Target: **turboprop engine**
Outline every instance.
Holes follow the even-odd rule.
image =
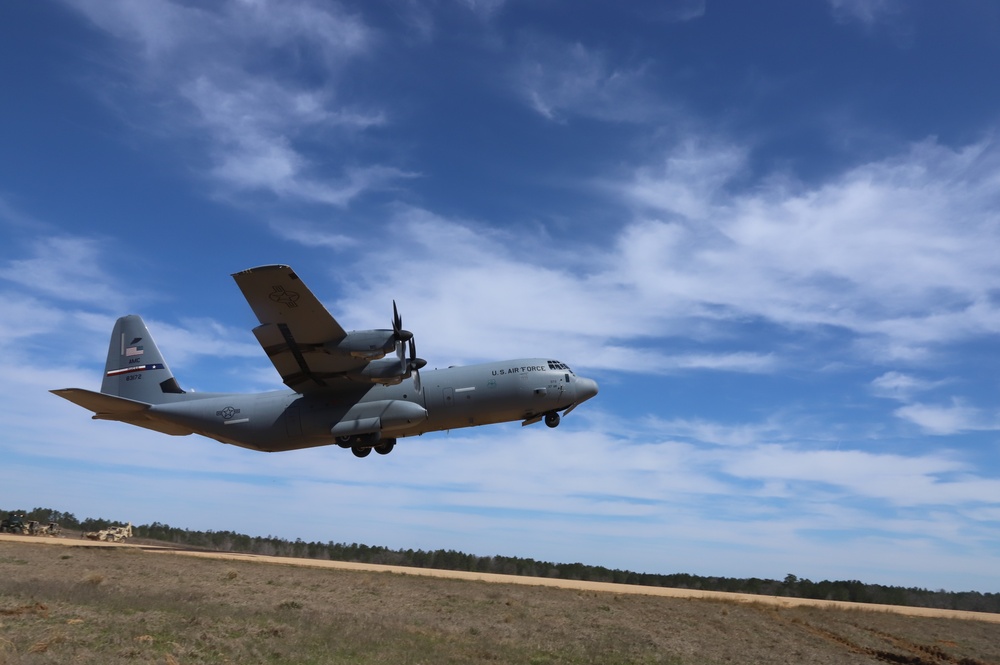
[[[323,345],[323,350],[328,353],[353,357],[368,360],[375,360],[380,359],[392,352],[398,343],[392,330],[365,330],[363,331],[351,331],[342,341],[335,343],[327,343]]]
[[[404,344],[413,340],[413,333],[403,329],[401,319],[395,301],[393,301],[393,326],[391,330],[381,329],[354,331],[347,333],[346,337],[338,342],[328,342],[322,346],[326,352],[370,360],[382,359],[394,349],[401,357]],[[381,376],[376,370],[376,375]]]
[[[362,370],[348,374],[350,379],[394,385],[411,376],[415,376],[416,390],[420,391],[419,374],[419,369],[426,365],[426,360],[416,357],[414,341],[411,336],[408,343],[409,351],[409,357],[403,356],[403,344],[397,344],[397,358],[391,359],[374,360],[368,363]]]

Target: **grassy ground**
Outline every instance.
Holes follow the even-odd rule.
[[[118,548],[61,547],[1,542],[0,547],[0,664],[71,663],[156,663],[174,665],[193,663],[361,663],[365,664],[452,663],[654,663],[677,664],[728,663],[908,663],[916,665],[1000,665],[1000,624],[950,619],[904,617],[893,614],[637,596],[376,573],[318,569],[238,561],[218,561]]]

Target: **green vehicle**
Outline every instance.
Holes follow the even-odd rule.
[[[12,514],[11,514],[0,522],[0,533],[14,533],[27,535],[29,532],[29,528],[27,524],[24,520],[24,514]]]

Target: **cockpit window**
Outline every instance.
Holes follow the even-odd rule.
[[[547,362],[549,369],[563,371],[571,373],[569,374],[574,374],[572,370],[564,363],[554,360],[548,360]]]

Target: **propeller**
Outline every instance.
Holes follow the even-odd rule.
[[[426,361],[416,356],[415,343],[413,333],[402,328],[402,320],[395,301],[393,299],[393,335],[396,341],[396,352],[400,365],[400,375],[406,377],[412,374],[417,392],[421,391],[419,369],[426,365]],[[406,357],[406,346],[408,344],[409,358]]]
[[[421,384],[420,380],[419,369],[426,365],[426,360],[416,357],[415,343],[412,337],[409,340],[409,359],[407,363],[407,370],[412,373],[414,380],[414,386],[417,392],[421,392]]]
[[[392,323],[394,336],[397,342],[405,342],[411,340],[413,336],[412,332],[402,329],[402,320],[397,308],[395,300],[393,300],[393,321]]]

